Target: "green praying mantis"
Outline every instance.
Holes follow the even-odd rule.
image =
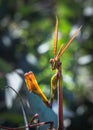
[[[61,65],[60,58],[62,55],[66,50],[69,46],[73,40],[78,34],[81,28],[81,27],[77,29],[77,31],[75,32],[67,43],[68,44],[64,45],[62,44],[57,54],[57,49],[58,33],[58,19],[56,18],[55,34],[54,35],[54,58],[52,59],[50,59],[50,63],[52,71],[53,70],[55,70],[55,74],[52,76],[51,81],[51,87],[50,100],[47,99],[47,98],[42,91],[39,86],[35,77],[34,73],[31,71],[27,73],[24,74],[24,78],[25,78],[26,85],[29,91],[31,92],[31,91],[39,96],[48,107],[51,107],[52,104],[54,99],[55,93],[57,89],[58,83],[59,81],[62,82],[62,70]]]

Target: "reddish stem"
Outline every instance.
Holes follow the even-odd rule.
[[[64,130],[63,123],[63,100],[62,87],[62,75],[58,82],[58,130]]]
[[[43,126],[49,124],[50,124],[50,128],[51,130],[53,126],[53,122],[51,121],[47,121],[49,122],[42,122],[35,124],[29,125],[28,123],[28,125],[15,128],[6,127],[4,126],[0,126],[0,128],[7,130],[21,130],[27,128],[32,128],[38,126]]]

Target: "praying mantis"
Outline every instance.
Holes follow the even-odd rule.
[[[40,88],[35,77],[34,73],[31,71],[27,73],[24,74],[24,78],[25,78],[26,85],[29,91],[31,91],[40,97],[46,106],[50,107],[51,109],[52,107],[52,106],[55,95],[56,90],[58,90],[58,100],[59,100],[58,104],[59,108],[58,107],[59,115],[59,119],[58,130],[63,130],[63,122],[62,124],[63,116],[63,109],[62,111],[63,106],[62,101],[63,103],[62,99],[63,95],[62,97],[62,68],[61,64],[62,65],[60,61],[60,58],[64,53],[74,39],[78,34],[80,31],[81,27],[77,29],[77,31],[75,32],[67,43],[67,44],[64,45],[62,44],[57,54],[57,50],[58,34],[58,18],[56,17],[55,33],[54,34],[54,58],[50,59],[50,63],[52,71],[53,70],[55,70],[55,72],[51,79],[51,85],[50,100],[47,99],[47,98]]]

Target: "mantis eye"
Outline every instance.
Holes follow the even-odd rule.
[[[50,59],[50,62],[52,70],[55,70],[56,68],[56,63],[54,59]]]
[[[52,65],[54,63],[54,59],[50,59],[50,64]]]

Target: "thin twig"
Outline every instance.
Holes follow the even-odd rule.
[[[0,128],[7,130],[21,130],[27,128],[32,128],[38,126],[43,126],[49,124],[51,125],[52,124],[54,123],[51,121],[47,121],[49,122],[42,122],[30,125],[23,126],[15,128],[13,128],[2,126],[0,124]],[[52,126],[53,126],[54,125],[52,125]]]

